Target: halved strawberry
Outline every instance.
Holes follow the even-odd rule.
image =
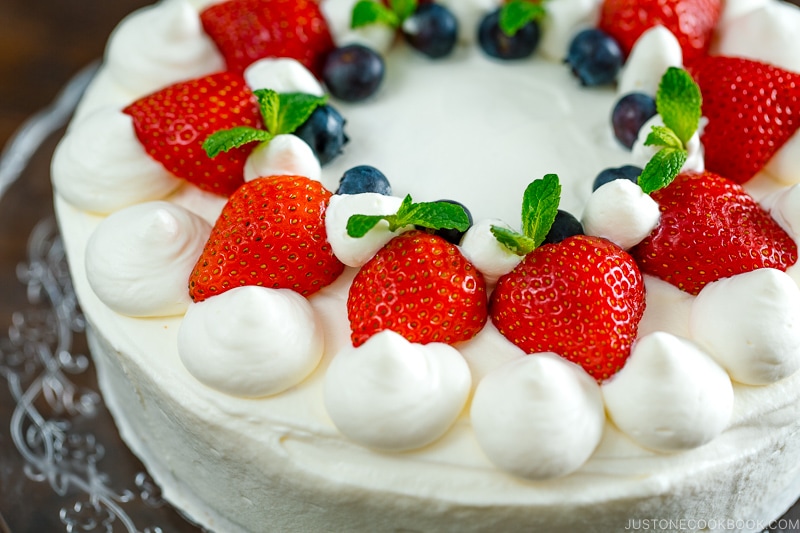
[[[628,253],[606,239],[581,235],[575,235],[555,244],[546,244],[529,253],[513,271],[500,278],[491,298],[490,312],[493,323],[504,336],[527,353],[553,352],[581,366],[598,381],[605,380],[620,370],[629,356],[645,306],[643,279],[637,265]]]
[[[348,314],[352,331],[351,338],[354,346],[359,346],[375,333],[388,329],[397,332],[411,342],[422,343],[441,342],[451,344],[470,339],[481,330],[487,319],[486,291],[483,277],[469,261],[465,259],[456,246],[435,235],[415,230],[395,237],[361,268],[351,286],[347,302]]]
[[[229,0],[210,6],[201,12],[201,21],[206,32],[214,41],[225,59],[229,71],[241,72],[256,60],[268,57],[286,57],[296,59],[319,77],[326,56],[334,47],[328,24],[315,0]]]
[[[703,97],[703,115],[709,119],[701,138],[705,151],[706,168],[738,183],[744,183],[756,174],[800,127],[800,75],[761,62],[740,58],[708,56],[688,64],[687,68],[701,89]]]
[[[690,172],[678,175],[673,182],[664,188],[650,194],[659,205],[662,214],[659,224],[649,237],[632,249],[631,253],[644,273],[656,276],[691,294],[697,295],[705,285],[719,279],[762,268],[775,268],[783,271],[797,261],[797,246],[781,227],[737,184],[711,172],[697,173]]]
[[[600,21],[598,27],[616,39],[627,56],[638,39],[646,30],[658,25],[666,27],[677,39],[681,46],[685,60],[707,54],[716,25],[721,13],[721,0],[604,0],[601,7]]]
[[[319,182],[298,176],[272,176],[259,178],[243,185],[231,196],[219,217],[189,279],[189,291],[193,301],[197,302],[239,286],[256,285],[271,288],[289,288],[307,297],[331,283],[342,273],[344,266],[334,255],[328,242],[323,218],[331,195]]]
[[[264,128],[257,100],[240,75],[223,72],[173,85],[136,101],[123,110],[132,117],[136,136],[146,149],[147,153],[175,175],[193,183],[202,189],[224,196],[229,196],[244,182],[243,170],[247,157],[256,145],[252,143],[221,154],[213,159],[208,156],[202,146],[208,136],[220,130],[241,126]]]

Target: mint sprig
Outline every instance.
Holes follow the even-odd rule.
[[[698,128],[702,112],[702,95],[698,86],[685,70],[671,66],[662,77],[656,97],[656,108],[664,123],[664,126],[654,126],[645,141],[645,146],[660,146],[661,148],[647,164],[639,178],[639,184],[643,191],[649,194],[670,184],[678,174],[688,158],[687,144]]]
[[[535,180],[529,184],[524,193],[522,207],[522,233],[497,226],[492,226],[491,231],[499,243],[515,254],[525,256],[543,243],[555,220],[560,202],[561,188],[558,176],[554,174],[547,174],[541,179]]]
[[[348,220],[346,228],[349,237],[360,238],[365,235],[382,220],[387,221],[391,232],[409,225],[414,225],[436,230],[441,229],[455,229],[459,231],[466,231],[469,226],[469,218],[462,206],[448,202],[430,202],[414,203],[410,195],[406,195],[395,215],[372,215],[354,214]]]
[[[541,0],[536,1],[532,0],[512,0],[503,5],[500,11],[499,20],[499,26],[502,32],[507,36],[512,37],[518,33],[524,26],[533,21],[537,21],[541,19],[545,16],[546,12]]]
[[[251,142],[268,142],[278,135],[292,133],[299,127],[306,122],[316,108],[327,103],[327,96],[320,97],[303,93],[278,93],[269,89],[259,89],[254,91],[266,130],[243,126],[218,131],[210,135],[203,143],[203,148],[209,157],[216,157],[219,153],[228,151]]]
[[[405,19],[412,15],[417,8],[418,4],[418,0],[391,0],[388,7],[379,1],[373,0],[360,0],[353,8],[351,20],[351,27],[353,29],[374,24],[382,24],[394,29],[399,28]]]

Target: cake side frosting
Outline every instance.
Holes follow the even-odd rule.
[[[422,449],[395,455],[371,451],[343,438],[327,414],[322,399],[324,376],[333,356],[350,343],[345,300],[354,268],[309,300],[324,329],[325,353],[319,366],[299,385],[274,397],[246,400],[205,388],[183,367],[176,349],[181,318],[130,319],[110,311],[86,285],[83,260],[86,241],[103,218],[82,212],[58,197],[56,203],[79,296],[96,334],[94,344],[101,357],[101,379],[109,396],[118,388],[145,406],[140,412],[123,408],[131,402],[118,401],[115,415],[130,422],[127,440],[142,455],[154,448],[172,451],[163,462],[180,474],[180,481],[156,474],[170,498],[181,496],[169,486],[184,482],[205,502],[217,501],[218,514],[235,517],[248,530],[259,530],[265,518],[259,509],[274,505],[275,492],[290,479],[292,488],[282,495],[288,506],[274,515],[276,528],[330,523],[358,529],[378,525],[422,530],[438,526],[453,512],[453,524],[473,523],[478,531],[487,519],[510,527],[540,523],[566,531],[579,526],[599,531],[622,527],[630,514],[645,515],[655,509],[669,516],[714,515],[773,518],[792,502],[776,499],[770,487],[794,485],[793,467],[777,482],[769,482],[773,468],[754,466],[746,489],[731,478],[731,464],[745,464],[782,448],[786,465],[797,464],[798,447],[789,438],[796,428],[797,410],[792,404],[797,375],[766,387],[736,386],[730,427],[707,446],[679,454],[663,455],[640,448],[606,421],[598,449],[574,475],[541,483],[523,482],[495,469],[478,446],[465,411],[441,439]],[[564,205],[579,213],[589,195],[589,182],[599,168],[619,165],[630,157],[616,146],[609,132],[607,113],[616,95],[610,90],[590,91],[578,88],[560,65],[524,63],[513,67],[491,63],[472,49],[463,49],[441,65],[428,64],[401,48],[389,56],[387,90],[378,100],[362,106],[341,105],[355,143],[323,173],[322,183],[334,190],[341,172],[355,163],[377,164],[392,176],[397,193],[433,200],[457,192],[479,218],[496,217],[513,220],[518,210],[518,191],[535,176],[555,171],[565,179]],[[474,384],[499,365],[522,355],[489,324],[474,340],[457,346],[469,364]],[[687,336],[686,306],[667,311],[679,291],[648,278],[648,307],[642,327]],[[117,87],[104,69],[88,92],[72,130],[91,114],[93,108],[111,102],[120,108],[136,97],[135,91]],[[185,186],[171,199],[212,220],[221,206],[219,201]],[[219,502],[217,478],[191,472],[195,461],[238,481],[246,474],[251,481],[230,486],[230,501]],[[312,486],[327,507],[298,518],[293,503],[300,505]],[[467,185],[494,174],[507,178],[489,199],[482,188]],[[536,68],[543,78],[520,83],[525,68]],[[180,458],[182,442],[206,443]],[[138,434],[163,439],[160,445],[138,442]],[[766,179],[758,183],[768,191],[778,189]],[[407,522],[411,508],[420,521]],[[693,499],[707,502],[696,508]]]

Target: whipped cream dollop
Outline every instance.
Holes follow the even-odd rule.
[[[800,367],[800,289],[790,276],[776,269],[765,268],[719,280],[704,287],[693,302],[690,318],[691,338],[703,347],[726,369],[733,380],[750,385],[760,385],[772,383],[791,375]]]
[[[98,298],[110,308],[121,314],[137,317],[149,317],[179,315],[185,312],[190,302],[187,285],[190,274],[210,234],[211,226],[202,218],[181,207],[168,202],[158,201],[139,204],[115,212],[100,223],[89,239],[85,255],[87,279]]]
[[[575,471],[591,456],[601,439],[605,422],[605,415],[601,393],[596,381],[578,366],[563,359],[556,354],[546,353],[527,356],[503,364],[482,379],[475,391],[470,414],[475,435],[482,450],[497,467],[516,476],[532,479],[544,479],[563,476]]]
[[[469,45],[471,45],[477,41],[478,28],[483,18],[493,11],[499,8],[502,4],[501,0],[438,0],[438,3],[448,8],[456,18],[458,22],[458,38],[459,42]]]
[[[146,7],[132,13],[119,24],[110,37],[106,51],[105,64],[109,73],[118,83],[134,93],[137,98],[156,91],[180,81],[185,81],[223,70],[225,66],[224,60],[213,42],[204,31],[197,10],[186,0],[165,0],[161,3]]]
[[[336,46],[341,47],[352,44],[360,44],[368,47],[381,54],[386,54],[395,40],[396,31],[385,24],[373,24],[358,28],[352,28],[351,25],[353,8],[359,0],[326,0],[321,3],[320,8],[328,24],[330,32]]]
[[[500,277],[512,271],[521,261],[522,257],[512,252],[500,243],[491,231],[491,226],[496,226],[511,230],[509,225],[498,219],[482,219],[469,228],[461,240],[460,247],[462,254],[482,273],[487,284],[494,285]]]
[[[676,37],[665,27],[659,25],[651,28],[644,32],[635,43],[619,75],[617,87],[618,94],[623,95],[633,92],[640,92],[655,97],[662,77],[669,67],[683,67],[683,58],[682,49]]]
[[[58,193],[74,206],[93,213],[108,214],[130,205],[164,198],[183,183],[147,154],[135,135],[131,117],[113,108],[103,108],[91,113],[73,126],[56,148],[51,167],[53,185]]]
[[[773,219],[792,237],[795,242],[800,241],[800,185],[794,185],[794,186],[781,189],[763,199],[760,203],[764,209],[768,210]]]
[[[660,206],[636,184],[626,179],[617,179],[603,185],[593,192],[586,205],[582,217],[582,224],[587,235],[606,238],[626,250],[633,247],[647,237],[658,224],[660,217]]]
[[[734,400],[733,388],[729,376],[711,357],[690,341],[664,332],[656,332],[637,340],[624,367],[601,387],[606,408],[611,419],[621,430],[640,445],[654,450],[671,452],[695,448],[711,441],[726,428],[732,415]]]
[[[311,72],[297,60],[290,58],[265,58],[252,63],[244,72],[244,78],[249,88],[254,91],[260,89],[270,89],[279,93],[288,93],[297,92],[320,96],[324,95],[324,89]]]
[[[301,382],[317,367],[324,350],[324,331],[309,302],[302,296],[289,289],[273,289],[256,286],[245,286],[235,288],[190,306],[181,324],[178,335],[178,353],[185,367],[197,380],[214,389],[235,396],[255,398],[278,394]]]
[[[446,344],[434,343],[423,345],[410,342],[395,332],[387,330],[374,335],[358,348],[347,346],[336,354],[326,373],[324,387],[325,406],[336,427],[347,437],[357,443],[372,448],[390,451],[399,451],[420,448],[438,439],[449,429],[464,407],[471,389],[471,377],[468,365],[456,349]]]
[[[546,8],[546,14],[541,24],[542,28],[541,38],[538,48],[538,52],[548,59],[556,61],[563,61],[566,56],[571,42],[575,35],[584,29],[595,27],[599,19],[601,0],[560,0],[556,2],[548,2]]]
[[[363,193],[359,194],[332,195],[326,213],[325,221],[327,238],[332,250],[338,259],[347,266],[359,267],[365,264],[379,250],[393,238],[403,232],[413,228],[412,226],[401,228],[395,231],[390,231],[388,222],[384,220],[379,221],[367,234],[359,238],[350,237],[347,232],[347,223],[350,217],[355,214],[374,215],[391,215],[397,212],[402,202],[401,198],[375,193]]]
[[[322,173],[320,163],[307,143],[300,138],[292,134],[279,134],[269,141],[260,144],[251,152],[246,161],[244,169],[244,180],[248,182],[260,177],[284,175],[303,176],[313,180],[320,181]]]
[[[640,129],[637,138],[632,147],[632,156],[635,164],[644,168],[649,160],[662,148],[659,146],[645,146],[645,142],[653,126],[664,126],[663,118],[658,113],[647,121]],[[704,150],[700,139],[700,135],[706,122],[706,118],[701,118],[700,124],[697,130],[689,140],[686,147],[688,153],[688,157],[681,170],[683,172],[690,171],[701,172],[705,171]]]

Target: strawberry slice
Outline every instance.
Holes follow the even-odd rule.
[[[330,284],[342,273],[344,266],[334,255],[327,240],[324,217],[331,194],[319,182],[298,176],[274,176],[258,178],[243,185],[229,199],[214,227],[189,279],[189,293],[195,303],[238,286],[255,285],[271,288],[287,288],[307,296]]]
[[[375,333],[388,329],[400,334],[411,342],[422,343],[441,342],[451,344],[470,339],[481,330],[487,319],[486,290],[483,277],[469,261],[465,259],[456,246],[435,235],[414,230],[395,237],[361,268],[351,286],[347,302],[348,316],[351,326],[353,346],[359,346]]]
[[[695,296],[707,284],[719,279],[762,268],[774,268],[784,271],[797,261],[797,246],[781,227],[739,185],[709,171],[702,173],[687,172],[679,175],[666,187],[650,194],[659,205],[662,214],[659,224],[649,237],[632,249],[631,253],[644,273],[656,276]]]
[[[316,1],[310,0],[229,0],[210,6],[201,12],[201,21],[206,32],[216,44],[226,61],[228,69],[235,72],[242,72],[254,61],[268,57],[284,57],[297,59],[319,78],[326,56],[335,47],[327,23]]]
[[[553,352],[581,366],[598,381],[605,380],[621,369],[629,356],[645,306],[643,279],[637,265],[628,253],[606,239],[576,234],[556,244],[546,244],[529,253],[513,271],[500,278],[490,300],[490,312],[493,323],[504,336],[527,353]]]
[[[640,36],[647,30],[658,25],[666,27],[677,39],[681,46],[685,61],[706,54],[710,45],[714,30],[721,13],[722,0],[604,0],[601,6],[600,20],[598,27],[616,39],[627,56]]]
[[[230,196],[244,181],[244,165],[249,154],[256,145],[252,143],[226,152],[213,159],[208,156],[202,146],[207,137],[220,130],[241,126],[264,128],[257,100],[241,76],[226,72],[222,72],[186,82],[181,82],[142,98],[122,110],[132,117],[136,135],[150,156],[162,164],[167,170],[207,191],[224,196]]]
[[[704,147],[706,168],[738,183],[744,183],[756,174],[800,127],[800,75],[760,62],[741,58],[723,57],[703,57],[689,64],[687,68],[701,89],[703,97],[703,114],[709,119],[701,138]]]

